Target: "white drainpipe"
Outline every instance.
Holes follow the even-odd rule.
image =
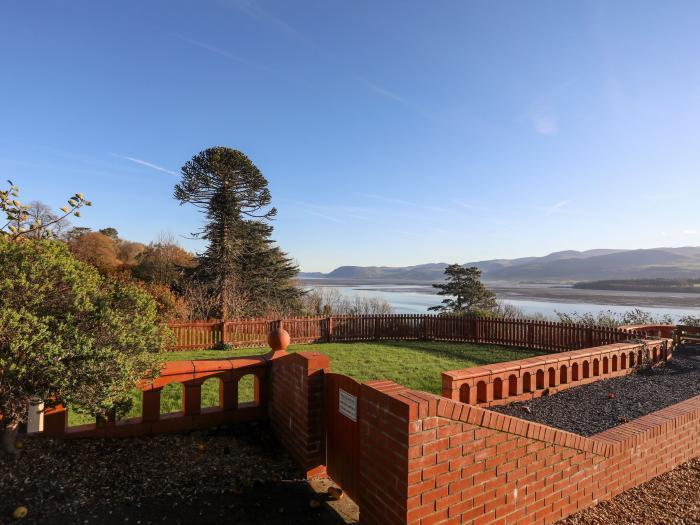
[[[28,407],[27,434],[28,433],[42,432],[44,428],[44,403],[39,397],[34,397],[29,400]]]

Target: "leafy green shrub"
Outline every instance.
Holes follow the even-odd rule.
[[[48,406],[64,403],[81,412],[103,417],[122,414],[130,408],[130,392],[139,379],[157,374],[160,360],[157,352],[163,347],[166,330],[158,321],[155,301],[147,292],[129,283],[101,276],[95,269],[76,260],[62,243],[56,241],[0,240],[0,416],[0,428],[13,426],[26,419],[26,403],[31,396],[41,397]]]
[[[700,326],[700,316],[694,316],[688,315],[681,318],[680,318],[678,323],[679,325],[692,326]]]
[[[673,324],[672,318],[667,315],[655,315],[638,308],[634,308],[623,313],[619,313],[608,310],[595,313],[570,313],[556,312],[559,321],[566,323],[575,323],[590,326],[601,326],[614,328],[624,325],[657,324]]]

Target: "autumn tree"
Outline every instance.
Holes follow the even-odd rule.
[[[162,234],[160,238],[148,245],[138,256],[138,263],[133,269],[133,276],[146,282],[167,285],[180,291],[181,286],[186,274],[197,266],[197,261],[194,255],[183,249],[172,236]]]
[[[118,247],[114,240],[104,234],[96,232],[88,232],[70,241],[69,244],[71,250],[78,259],[95,267],[103,274],[113,273],[119,270],[122,265],[118,255]]]
[[[465,268],[458,264],[451,264],[445,268],[446,283],[433,284],[433,287],[439,290],[436,295],[446,296],[440,305],[430,307],[428,310],[461,315],[472,314],[492,310],[497,307],[495,294],[485,287],[481,280],[481,270],[475,267]]]
[[[120,239],[119,238],[118,232],[115,228],[111,227],[107,227],[107,228],[100,229],[99,232],[100,233],[116,241]]]
[[[278,310],[302,294],[290,280],[299,270],[284,253],[271,241],[272,227],[268,224],[276,216],[276,209],[271,206],[271,196],[266,178],[247,156],[236,150],[224,147],[214,147],[200,152],[182,167],[182,180],[175,188],[174,196],[182,204],[193,204],[203,212],[206,218],[206,226],[196,235],[208,241],[207,249],[199,257],[198,278],[204,283],[210,283],[218,295],[218,314],[225,319],[235,315],[246,315],[264,309]]]
[[[122,270],[127,271],[132,271],[139,263],[140,259],[147,247],[143,243],[128,241],[119,239],[116,243],[117,247],[117,254],[122,266]]]

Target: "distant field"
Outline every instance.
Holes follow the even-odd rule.
[[[441,387],[441,372],[454,369],[466,368],[540,355],[544,352],[491,345],[482,345],[463,343],[404,341],[386,342],[330,343],[307,345],[293,345],[288,348],[288,352],[311,351],[327,354],[330,358],[332,371],[352,376],[359,381],[387,379],[412,388],[439,394]],[[261,349],[221,350],[210,350],[164,353],[163,357],[167,362],[190,359],[210,359],[261,354],[268,350]],[[161,391],[161,412],[179,411],[181,407],[181,384],[170,384]],[[202,385],[202,406],[218,406],[218,381],[211,378]],[[253,382],[251,377],[246,377],[239,386],[239,400],[245,402],[253,399]],[[93,422],[91,417],[69,411],[69,426]],[[135,389],[133,395],[134,406],[128,417],[140,416],[141,392]]]

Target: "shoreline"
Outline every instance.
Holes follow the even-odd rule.
[[[700,309],[700,294],[636,291],[598,290],[580,289],[564,284],[539,284],[493,283],[485,282],[486,286],[496,293],[499,299],[546,302],[577,303],[597,305],[607,305],[637,307],[680,308],[693,308]],[[311,287],[317,286],[330,287],[356,287],[361,290],[403,293],[417,293],[429,295],[434,293],[430,283],[420,282],[375,281],[314,279],[303,279],[301,284]]]

